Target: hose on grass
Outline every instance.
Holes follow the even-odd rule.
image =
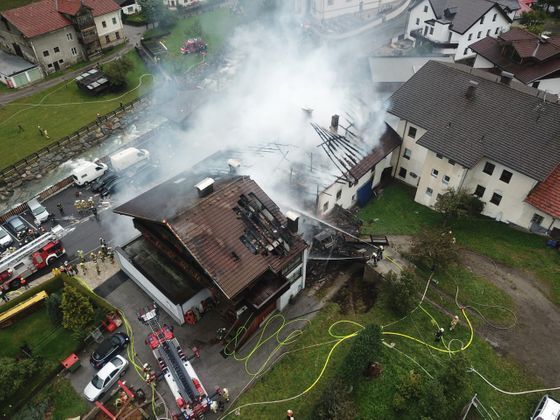
[[[497,391],[504,394],[514,396],[531,394],[532,393],[539,393],[560,390],[560,386],[556,387],[540,389],[529,390],[514,392],[502,390],[493,384],[479,372],[473,367],[470,367],[467,372],[475,373],[490,386]]]

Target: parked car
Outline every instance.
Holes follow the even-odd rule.
[[[125,372],[129,365],[129,362],[124,357],[117,355],[106,364],[92,379],[86,386],[83,393],[85,397],[88,401],[94,402],[103,396],[112,386]]]
[[[108,170],[108,166],[106,164],[99,162],[90,162],[86,161],[81,164],[72,171],[72,175],[75,185],[81,186],[89,183],[95,180],[100,177]]]
[[[100,192],[103,187],[108,183],[118,178],[117,174],[111,171],[107,171],[106,173],[93,182],[92,181],[91,188],[92,192]]]
[[[125,180],[121,178],[117,178],[105,184],[101,189],[100,192],[101,197],[105,197],[112,194],[117,192],[123,188],[125,181]]]
[[[25,234],[29,228],[22,219],[21,217],[16,215],[9,218],[6,222],[9,227],[12,231],[14,233],[19,237]]]
[[[8,247],[12,244],[13,240],[9,233],[2,227],[0,225],[0,249],[4,249]]]
[[[48,220],[49,216],[50,216],[48,212],[45,207],[40,204],[36,197],[35,199],[30,200],[27,204],[35,220],[35,223],[38,225]]]
[[[92,354],[90,358],[90,362],[96,369],[100,369],[102,367],[110,360],[119,353],[127,346],[129,342],[129,337],[125,333],[119,332],[104,340],[95,350]]]
[[[531,418],[531,420],[560,420],[560,403],[549,396],[545,395],[540,401]]]

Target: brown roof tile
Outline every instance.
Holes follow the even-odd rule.
[[[527,197],[525,201],[527,202],[536,208],[556,218],[560,218],[560,166],[559,164],[545,180],[537,185]]]

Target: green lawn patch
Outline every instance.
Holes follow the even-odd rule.
[[[455,234],[458,244],[506,265],[535,274],[546,287],[549,296],[555,303],[560,304],[560,268],[557,251],[546,248],[544,237],[523,231],[485,217],[479,217],[475,219],[467,219],[452,221],[449,227]],[[384,189],[383,194],[361,210],[358,215],[365,222],[361,231],[365,234],[416,235],[425,227],[430,228],[441,227],[443,219],[441,215],[427,207],[414,202],[414,189],[400,183],[395,183]]]
[[[97,113],[105,114],[119,107],[121,102],[126,104],[149,90],[151,85],[152,75],[140,77],[149,73],[134,50],[126,54],[134,64],[134,68],[128,75],[128,91],[121,93],[108,93],[97,96],[90,96],[79,90],[74,80],[61,83],[47,90],[0,107],[0,169],[4,168],[29,155],[47,145],[70,134],[95,120]],[[41,136],[37,128],[38,125],[47,130],[50,140]],[[20,133],[19,124],[23,127],[24,131]]]
[[[0,11],[3,11],[24,6],[33,2],[33,0],[2,0],[0,3]]]

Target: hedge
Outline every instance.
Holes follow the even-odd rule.
[[[42,291],[46,291],[49,295],[61,289],[64,284],[63,275],[59,275],[54,277],[35,287],[31,288],[20,295],[14,298],[10,299],[10,301],[4,304],[0,308],[0,314],[12,308],[18,304],[30,298],[36,294]]]

